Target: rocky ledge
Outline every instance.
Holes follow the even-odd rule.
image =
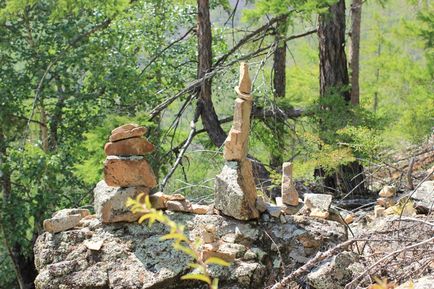
[[[187,264],[190,260],[184,253],[174,250],[170,241],[161,241],[160,237],[168,232],[165,226],[157,223],[150,227],[145,224],[129,223],[125,222],[105,224],[94,216],[86,216],[73,229],[56,233],[46,232],[39,236],[34,249],[36,266],[39,272],[35,282],[37,289],[84,289],[185,288],[201,288],[202,284],[189,281],[181,281],[180,277],[188,272]],[[166,211],[174,221],[185,224],[190,238],[200,237],[207,242],[218,244],[215,249],[210,248],[210,253],[231,261],[231,267],[211,267],[212,275],[220,279],[220,288],[262,288],[273,283],[283,272],[289,272],[303,264],[320,250],[324,250],[347,239],[345,226],[333,221],[303,216],[284,216],[275,219],[265,214],[257,221],[244,222],[220,215],[200,215]]]

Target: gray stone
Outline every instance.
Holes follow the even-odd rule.
[[[311,286],[316,289],[327,289],[331,288],[338,289],[343,289],[348,282],[350,282],[355,275],[351,269],[353,264],[357,262],[358,258],[356,254],[351,252],[342,252],[334,257],[330,260],[323,263],[307,275],[307,283]]]
[[[240,220],[247,220],[259,218],[259,213],[256,207],[256,189],[253,177],[252,166],[250,160],[245,160],[240,162],[226,162],[221,173],[216,176],[215,187],[215,208],[219,210],[224,214]]]
[[[425,276],[415,280],[407,282],[403,284],[396,288],[397,289],[431,289],[433,288],[434,280],[434,276],[432,275],[430,276]]]
[[[309,209],[311,210],[315,208],[324,211],[328,211],[330,207],[332,200],[332,196],[327,194],[315,194],[307,193],[309,194],[304,194],[304,206]]]
[[[96,215],[103,223],[126,222],[134,222],[141,216],[132,213],[129,208],[126,207],[126,202],[128,198],[134,198],[141,193],[148,194],[149,189],[142,187],[130,187],[124,188],[108,186],[104,181],[100,181],[96,186],[94,190],[94,204]]]
[[[43,225],[45,231],[52,233],[56,233],[67,230],[73,228],[78,225],[82,217],[80,214],[74,214],[72,215],[58,216],[50,219],[44,220]]]
[[[425,209],[426,210],[430,210],[434,209],[434,181],[426,181],[413,193],[412,197],[415,201],[416,208],[417,207],[421,207]]]

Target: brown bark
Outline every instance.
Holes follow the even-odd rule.
[[[351,69],[351,103],[354,105],[358,105],[360,101],[359,74],[360,69],[359,66],[360,44],[361,22],[361,17],[363,0],[353,0],[351,7],[352,22],[351,35],[350,63]]]
[[[212,39],[210,18],[209,5],[209,0],[197,0],[198,8],[198,15],[197,19],[198,23],[198,76],[197,74],[198,79],[203,77],[207,73],[211,71],[212,63]],[[223,144],[226,138],[226,134],[220,126],[216,112],[215,112],[211,96],[211,79],[205,79],[202,83],[198,90],[198,108],[200,112],[203,125],[207,132],[213,144],[219,147]]]
[[[61,83],[60,82],[58,78],[57,81],[57,92],[58,96],[57,101],[52,114],[49,127],[50,132],[48,140],[48,145],[49,151],[55,151],[58,145],[58,129],[63,117],[63,110],[65,103],[65,98],[66,98],[64,90]]]
[[[287,31],[287,16],[277,21],[276,26],[276,30],[275,41],[277,46],[274,52],[273,67],[274,76],[273,79],[274,97],[285,97],[286,87],[286,53],[287,45],[285,39]]]
[[[341,94],[345,101],[351,103],[351,95],[348,89],[349,80],[345,50],[345,0],[340,0],[335,4],[329,7],[329,14],[320,15],[318,32],[319,42],[320,66],[320,96],[325,97],[337,93]],[[365,192],[363,168],[358,162],[352,163],[341,166],[332,176],[326,176],[320,167],[315,171],[315,175],[324,178],[324,186],[346,194],[350,192],[357,194],[362,194]]]
[[[49,146],[48,141],[49,135],[48,137],[47,117],[44,104],[43,99],[41,99],[40,104],[40,126],[39,124],[40,130],[40,141],[41,139],[42,148],[44,152],[48,152]]]
[[[319,39],[320,71],[320,94],[322,98],[338,90],[343,96],[346,101],[350,102],[350,94],[348,90],[349,80],[347,66],[347,61],[345,51],[345,1],[339,0],[340,1],[333,5],[329,9],[329,13],[321,15],[319,19],[318,35]]]

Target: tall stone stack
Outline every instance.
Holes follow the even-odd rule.
[[[293,166],[291,162],[285,162],[282,166],[282,176],[281,193],[282,199],[284,204],[292,206],[298,206],[299,202],[299,195],[295,187],[292,176]]]
[[[225,164],[220,174],[216,176],[215,193],[215,208],[219,210],[224,214],[240,220],[245,220],[254,219],[259,217],[259,213],[255,205],[257,197],[251,162],[247,159],[249,134],[250,128],[250,116],[252,108],[253,99],[251,95],[251,81],[249,75],[248,66],[245,62],[240,64],[240,77],[239,84],[235,89],[238,96],[235,101],[233,125],[224,144],[224,150],[223,155],[225,160]]]
[[[150,190],[158,184],[155,176],[151,167],[145,158],[145,154],[153,151],[154,147],[147,139],[143,137],[147,129],[136,124],[125,124],[113,130],[109,139],[104,148],[105,153],[107,157],[104,163],[104,180],[98,183],[94,190],[95,208],[96,213],[103,223],[109,223],[125,221],[132,222],[137,220],[139,216],[132,214],[125,204],[129,197],[134,198],[140,193],[149,194]]]

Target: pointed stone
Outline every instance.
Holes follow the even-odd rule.
[[[216,178],[215,189],[215,208],[220,210],[224,214],[240,220],[244,220],[255,219],[259,217],[259,213],[256,207],[256,189],[253,177],[251,161],[247,160],[240,162],[227,162],[222,171]]]
[[[144,135],[147,131],[147,129],[136,124],[125,124],[113,130],[112,129],[111,135],[109,139],[112,142],[135,137],[140,137]]]
[[[282,199],[285,204],[293,206],[297,206],[299,202],[299,195],[295,187],[292,177],[292,163],[290,162],[285,162],[282,166],[282,176],[281,193]]]
[[[250,115],[252,107],[252,102],[240,99],[235,100],[234,114],[234,118],[232,127],[224,144],[224,150],[223,155],[225,160],[230,161],[241,161],[245,159],[247,155],[248,149],[248,140],[250,129]]]
[[[104,170],[105,182],[110,186],[118,187],[141,186],[145,186],[149,188],[154,188],[157,184],[156,178],[151,167],[146,160],[142,157],[121,157],[109,156],[104,163]]]
[[[109,142],[105,144],[104,150],[106,155],[109,156],[111,155],[118,156],[143,155],[154,150],[154,146],[144,138],[133,137],[135,138],[131,138],[114,142]]]
[[[238,89],[240,93],[248,95],[251,93],[251,87],[252,85],[249,74],[249,68],[247,63],[243,62],[241,62],[240,65],[240,75]]]

